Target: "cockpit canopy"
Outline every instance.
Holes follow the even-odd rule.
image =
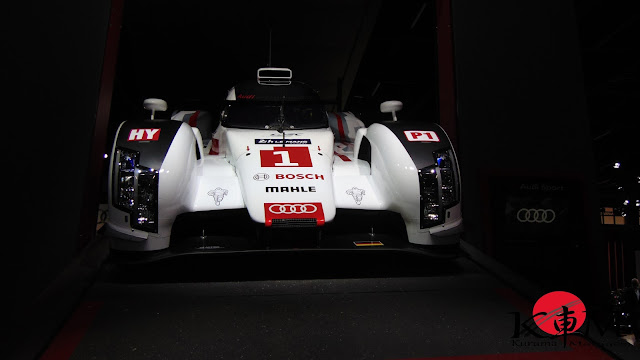
[[[289,84],[276,86],[259,84],[255,81],[248,81],[239,84],[229,91],[225,107],[221,115],[221,124],[226,127],[233,128],[256,129],[276,129],[280,131],[287,130],[325,128],[329,127],[326,111],[316,91],[306,84],[293,81]]]
[[[260,129],[276,129],[280,131],[287,130],[324,128],[328,127],[328,121],[325,109],[321,104],[298,103],[286,102],[239,102],[228,102],[223,111],[221,121],[222,125],[229,128]]]

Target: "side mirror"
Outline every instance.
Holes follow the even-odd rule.
[[[155,112],[158,111],[166,111],[167,109],[167,104],[165,100],[154,98],[149,98],[144,100],[143,105],[144,109],[152,111],[151,112],[151,120],[154,120]]]
[[[390,100],[392,101],[386,101],[380,104],[380,111],[383,113],[387,113],[391,112],[392,113],[393,121],[397,121],[396,112],[401,110],[404,104],[400,101]]]

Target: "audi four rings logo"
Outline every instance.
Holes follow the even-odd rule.
[[[516,217],[519,222],[524,223],[526,222],[531,223],[550,223],[554,221],[556,217],[556,213],[551,209],[529,209],[521,208],[517,213]]]
[[[264,173],[258,173],[253,176],[253,179],[257,181],[261,181],[268,180],[270,176],[268,174]]]
[[[316,205],[310,204],[272,204],[268,209],[271,213],[276,214],[310,214],[315,213],[318,209]]]

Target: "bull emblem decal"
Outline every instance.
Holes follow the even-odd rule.
[[[347,190],[345,194],[351,195],[354,199],[357,205],[360,205],[365,194],[365,190],[364,189],[360,189],[356,187],[352,187],[352,188]]]
[[[212,196],[215,202],[216,206],[219,206],[224,197],[224,196],[228,194],[228,190],[217,187],[217,188],[208,192],[207,195]]]

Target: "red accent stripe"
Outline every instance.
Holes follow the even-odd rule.
[[[214,138],[213,140],[212,138],[212,145],[210,149],[209,155],[219,155],[219,140]]]
[[[197,111],[193,113],[189,118],[188,124],[192,127],[196,127],[197,125],[197,119],[200,113],[200,111]]]
[[[437,25],[436,27],[437,37],[439,100],[440,124],[448,135],[454,148],[457,149],[456,99],[455,94],[454,63],[454,57],[452,27],[451,0],[435,0]]]
[[[56,336],[45,352],[40,358],[40,360],[46,360],[69,359],[83,338],[103,304],[100,302],[84,302],[76,310],[60,332]]]
[[[609,289],[612,289],[612,283],[611,264],[611,241],[608,241],[607,244],[607,255],[608,265],[609,283]]]
[[[346,139],[344,128],[342,121],[343,121],[342,117],[337,113],[334,113],[336,117],[337,121],[338,128],[340,136],[340,141],[345,141]]]
[[[615,283],[616,289],[619,289],[620,288],[618,282],[619,277],[618,276],[618,260],[617,249],[618,247],[616,242],[614,242],[614,267],[615,279]]]
[[[99,192],[98,183],[99,185],[104,171],[103,160],[104,151],[107,143],[110,113],[116,69],[124,0],[112,0],[111,4],[109,26],[107,30],[99,92],[97,102],[96,116],[90,157],[88,161],[84,184],[87,184],[83,193],[82,211],[79,219],[78,237],[76,241],[76,249],[82,249],[95,237],[96,229],[96,213],[100,200],[98,196]]]
[[[349,159],[346,155],[340,154],[334,151],[334,155],[338,156],[341,159],[346,162],[351,161],[351,159]]]

